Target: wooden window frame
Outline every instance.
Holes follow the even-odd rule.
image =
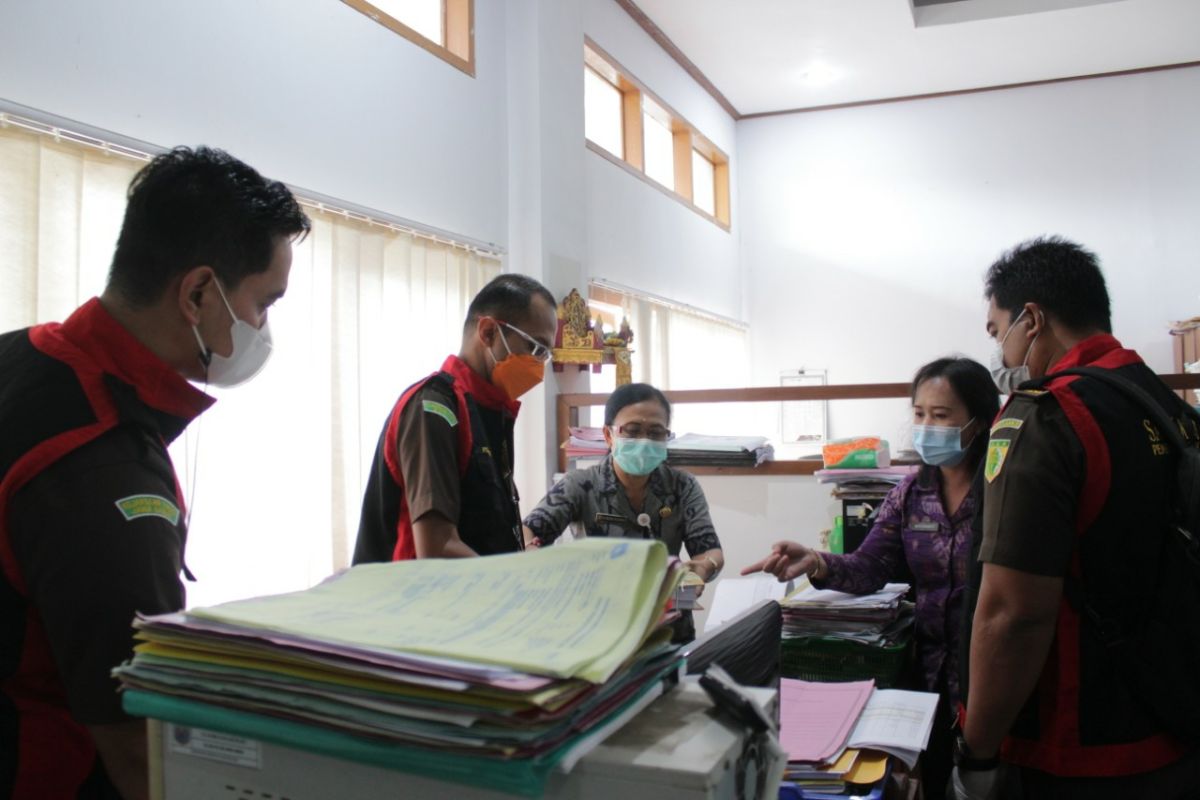
[[[347,5],[432,54],[440,58],[471,77],[475,77],[474,16],[474,0],[441,0],[442,7],[444,43],[436,42],[383,11],[368,0],[341,0]]]
[[[684,205],[728,232],[731,228],[729,157],[682,116],[634,77],[590,38],[585,36],[584,57],[585,68],[591,69],[618,88],[622,94],[622,109],[623,157],[616,156],[601,146],[585,138],[587,148]],[[674,188],[664,186],[646,174],[644,159],[643,96],[651,100],[669,116],[673,142],[674,170]],[[714,214],[709,213],[695,204],[693,195],[692,150],[698,151],[714,165]]]

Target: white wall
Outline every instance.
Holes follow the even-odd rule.
[[[726,231],[592,151],[586,151],[586,202],[588,245],[587,277],[600,277],[735,318],[742,318],[742,290],[739,266],[738,238],[741,220],[734,197],[731,231]],[[612,0],[587,0],[584,5],[584,32],[637,79],[692,124],[731,158],[731,187],[735,186],[738,168],[736,127],[733,119]],[[579,98],[582,103],[582,66],[577,62],[573,67],[578,78]]]
[[[1113,300],[1115,333],[1161,371],[1173,367],[1165,322],[1200,313],[1200,224],[1200,68],[1191,68],[901,103],[747,120],[738,124],[743,267],[746,271],[756,381],[771,384],[780,369],[803,365],[828,368],[830,383],[905,381],[925,361],[956,350],[987,363],[992,348],[983,331],[982,273],[1001,251],[1031,236],[1056,232],[1085,244],[1099,254]],[[905,416],[903,401],[844,401],[831,408],[835,434],[892,433]]]
[[[470,77],[342,3],[329,0],[207,0],[200,2],[44,0],[5,3],[0,28],[0,98],[162,146],[203,143],[223,147],[268,175],[302,187],[499,245],[506,241],[505,3],[486,0],[476,3],[477,78]]]

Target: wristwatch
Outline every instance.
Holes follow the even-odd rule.
[[[705,582],[710,582],[720,573],[721,569],[720,567],[714,559],[707,555],[701,555],[696,561],[702,560],[706,561],[711,566],[712,570]]]
[[[955,737],[954,744],[953,759],[955,766],[964,771],[980,772],[994,770],[999,766],[1000,761],[998,755],[994,755],[988,758],[980,758],[973,755],[970,750],[963,735],[960,731]]]

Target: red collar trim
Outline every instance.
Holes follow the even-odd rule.
[[[63,324],[48,326],[73,346],[84,352],[101,371],[112,374],[134,387],[139,398],[152,408],[189,421],[210,407],[216,400],[195,387],[141,343],[106,310],[97,298],[92,298],[79,308]]]
[[[1130,365],[1143,363],[1141,357],[1133,350],[1124,349],[1119,341],[1110,334],[1097,334],[1080,342],[1065,354],[1047,373],[1051,375],[1062,370],[1082,366],[1092,366],[1101,368],[1112,369]]]
[[[500,389],[474,370],[463,360],[454,354],[445,359],[441,369],[463,383],[465,390],[481,405],[490,409],[505,411],[515,418],[521,406],[520,402],[511,399]]]

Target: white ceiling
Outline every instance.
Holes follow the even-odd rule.
[[[747,114],[909,96],[1200,61],[1200,0],[959,0],[917,9],[918,27],[910,0],[634,0],[742,115]],[[1026,8],[1053,9],[1021,14]]]

